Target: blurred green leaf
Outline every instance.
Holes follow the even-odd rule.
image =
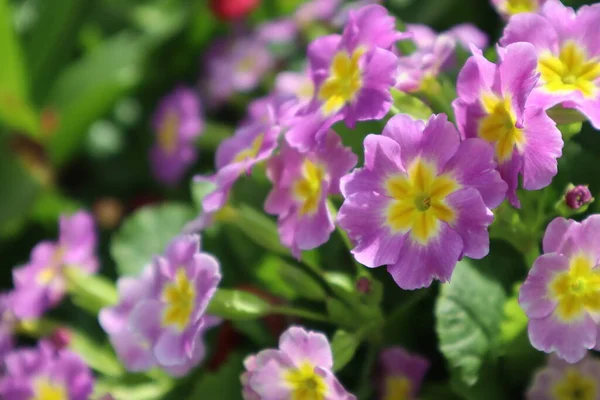
[[[246,320],[259,318],[269,314],[271,307],[269,303],[259,297],[247,292],[238,290],[218,289],[211,301],[208,308],[208,313],[217,316],[227,319],[236,320]]]
[[[127,33],[123,33],[107,40],[84,57],[71,65],[62,73],[50,92],[47,103],[50,108],[57,110],[59,117],[59,125],[57,130],[52,136],[49,146],[49,152],[53,161],[59,164],[64,163],[82,142],[88,129],[92,122],[101,117],[129,90],[133,88],[140,80],[142,75],[142,62],[150,48],[147,40],[143,36]]]
[[[341,330],[337,330],[334,335],[331,344],[332,351],[334,360],[333,371],[339,371],[351,361],[360,343],[360,339],[354,334]]]
[[[231,222],[248,236],[248,238],[264,248],[280,255],[288,256],[291,252],[287,248],[280,243],[279,236],[276,223],[265,214],[245,205],[241,205],[237,211],[235,216],[231,218]]]
[[[0,53],[2,60],[0,64],[0,121],[9,127],[39,138],[40,130],[38,114],[29,102],[28,75],[23,62],[20,45],[13,29],[11,13],[7,0],[0,0]]]
[[[110,248],[110,252],[116,263],[119,275],[138,275],[145,265],[151,262],[153,255],[160,255],[172,239],[180,233],[184,225],[195,216],[194,210],[189,206],[177,203],[167,203],[162,205],[144,207],[126,219],[118,231],[113,235]]]
[[[440,349],[448,361],[451,367],[458,370],[460,380],[471,386],[477,382],[484,359],[488,356],[498,343],[503,312],[503,307],[506,296],[501,283],[492,279],[474,266],[471,261],[464,259],[457,264],[451,283],[443,285],[435,306],[435,315],[437,320],[436,329],[440,343]]]
[[[80,268],[75,266],[65,269],[65,274],[68,286],[69,293],[74,304],[96,316],[102,308],[116,304],[118,300],[117,290],[114,283],[110,280],[100,275],[94,274],[92,275],[84,273]]]
[[[301,269],[286,262],[277,256],[267,255],[262,261],[256,270],[257,277],[261,280],[262,284],[273,293],[284,297],[291,300],[296,298],[301,297],[317,301],[323,300],[326,296],[324,289],[311,275]]]
[[[216,188],[216,184],[212,182],[204,180],[202,181],[197,181],[191,180],[191,193],[192,199],[198,210],[202,212],[202,202],[205,196],[213,192]]]
[[[240,354],[235,353],[230,355],[225,363],[214,373],[206,373],[202,375],[195,385],[189,400],[217,399],[222,400],[237,400],[241,399],[241,392],[242,390],[239,377],[243,370],[243,364],[244,356]]]
[[[407,114],[415,119],[426,120],[434,113],[427,105],[417,98],[393,88],[391,92],[393,98],[392,113],[397,114]]]
[[[358,321],[355,318],[352,312],[346,304],[335,298],[331,297],[326,299],[326,305],[327,313],[331,320],[335,324],[344,328],[351,329],[355,328]]]
[[[42,188],[41,184],[26,170],[22,164],[14,155],[5,138],[0,137],[0,192],[2,195],[0,198],[0,233],[4,230],[7,224],[12,223],[26,217]]]
[[[101,344],[90,338],[85,334],[79,331],[73,329],[69,329],[70,337],[70,341],[69,345],[70,349],[80,355],[85,363],[90,367],[106,376],[119,376],[123,374],[124,370],[115,355],[109,343]]]
[[[183,28],[186,16],[189,15],[186,9],[188,3],[169,0],[159,0],[145,4],[141,4],[134,7],[131,13],[131,17],[136,26],[153,38],[160,40],[170,37]]]
[[[82,207],[81,203],[64,195],[52,188],[41,193],[37,198],[31,210],[30,218],[35,221],[53,227],[61,214],[69,214],[73,213]]]
[[[512,296],[508,298],[504,305],[504,318],[501,324],[501,339],[503,344],[510,344],[520,334],[527,328],[528,319],[525,313],[519,304],[518,299],[520,284],[516,284]]]
[[[102,395],[109,394],[116,400],[156,400],[163,399],[166,394],[173,388],[173,381],[166,379],[149,381],[146,379],[141,379],[136,376],[129,376],[125,378],[121,377],[117,379],[112,378],[101,377],[97,380],[94,386],[94,398],[101,398]]]

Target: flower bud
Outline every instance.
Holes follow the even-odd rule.
[[[250,13],[252,11],[260,4],[260,0],[211,0],[210,5],[212,12],[219,18],[226,21],[239,19]]]
[[[570,185],[567,189],[564,198],[566,204],[570,209],[574,210],[578,210],[582,207],[587,205],[591,203],[594,199],[587,185],[580,185],[576,186]]]
[[[62,349],[66,347],[70,344],[71,340],[71,332],[66,328],[60,327],[55,330],[51,335],[49,339],[53,346],[58,350]]]

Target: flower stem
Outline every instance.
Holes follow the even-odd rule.
[[[277,314],[289,316],[293,316],[311,320],[321,322],[331,323],[331,322],[328,316],[303,309],[291,307],[278,306],[272,308],[271,311],[272,314]]]

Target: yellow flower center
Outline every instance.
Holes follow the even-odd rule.
[[[196,297],[195,287],[188,277],[184,268],[180,267],[177,271],[173,282],[166,284],[162,292],[162,299],[166,304],[163,316],[163,325],[168,326],[173,326],[182,331],[187,325],[194,307],[194,301]]]
[[[499,161],[502,162],[510,159],[512,155],[515,145],[519,151],[522,151],[526,141],[525,135],[522,130],[516,127],[516,116],[513,110],[510,97],[501,98],[491,93],[482,94],[481,101],[483,108],[487,115],[480,121],[479,128],[479,136],[489,142],[495,144],[496,154]]]
[[[166,153],[170,154],[174,152],[176,148],[177,144],[179,125],[179,115],[173,110],[169,110],[166,114],[162,122],[159,130],[157,139],[159,145]]]
[[[292,392],[290,400],[324,400],[327,393],[327,385],[323,377],[320,376],[315,373],[314,368],[310,363],[303,363],[299,368],[286,371],[284,378],[286,382],[289,386]]]
[[[450,224],[455,218],[455,212],[444,202],[447,196],[460,188],[459,184],[450,176],[446,174],[438,176],[435,166],[431,165],[420,159],[416,159],[408,169],[408,176],[391,176],[385,184],[387,193],[393,200],[387,210],[387,224],[395,232],[406,232],[410,230],[412,238],[420,243],[425,244],[439,232],[441,220]]]
[[[513,15],[521,13],[532,12],[536,12],[539,8],[538,4],[536,0],[506,0],[504,7],[506,14]]]
[[[244,162],[250,159],[256,158],[262,146],[264,139],[264,134],[260,134],[251,143],[250,147],[242,150],[234,157],[233,162],[235,163]]]
[[[65,250],[62,246],[58,246],[54,252],[51,258],[50,263],[37,273],[36,279],[39,284],[43,286],[47,285],[56,278],[59,274],[61,265]]]
[[[255,69],[256,65],[257,65],[256,60],[255,54],[250,54],[238,62],[237,66],[236,67],[237,72],[243,73],[245,72],[249,72]]]
[[[305,159],[302,166],[302,176],[293,184],[292,191],[294,196],[301,204],[300,211],[300,215],[304,215],[308,214],[312,215],[318,210],[319,202],[321,197],[322,183],[326,176],[326,172],[323,166],[308,159]]]
[[[51,381],[45,378],[40,378],[35,381],[34,386],[34,395],[30,400],[69,400],[69,396],[67,391],[64,385],[51,382]]]
[[[540,57],[538,67],[545,89],[550,92],[568,92],[579,91],[584,97],[594,97],[597,93],[599,85],[597,81],[600,77],[600,58],[596,57],[589,60],[585,51],[572,41],[568,41],[562,47],[558,57],[548,52]]]
[[[555,400],[593,400],[597,398],[597,392],[598,388],[595,380],[589,377],[584,376],[576,369],[571,367],[567,369],[566,375],[563,379],[556,383],[553,387],[552,393]]]
[[[334,57],[330,69],[329,76],[322,85],[319,92],[319,99],[324,102],[322,109],[324,113],[328,115],[337,112],[347,103],[353,101],[356,95],[361,88],[363,83],[362,78],[362,71],[359,62],[362,56],[365,52],[365,48],[359,47],[350,55],[345,51],[339,51]]]
[[[386,379],[385,392],[385,396],[382,400],[411,400],[411,395],[412,385],[410,380],[403,376],[391,376]]]
[[[550,287],[551,292],[554,298],[558,300],[557,312],[559,317],[567,322],[581,317],[585,311],[600,312],[600,270],[593,269],[594,265],[592,261],[587,257],[581,254],[571,258],[569,271],[561,273],[551,282]]]

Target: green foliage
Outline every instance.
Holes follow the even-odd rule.
[[[191,207],[176,203],[167,203],[162,205],[145,207],[137,211],[126,220],[118,231],[113,235],[110,248],[111,254],[115,261],[120,275],[136,275],[140,273],[144,266],[151,262],[154,255],[161,254],[171,240],[181,232],[184,225],[194,217],[194,212]]]
[[[233,320],[249,320],[259,318],[265,316],[271,312],[271,307],[269,303],[262,299],[248,292],[238,290],[218,289],[209,305],[208,312],[209,314]]]
[[[86,333],[73,329],[69,329],[70,339],[69,347],[83,358],[84,362],[93,369],[109,377],[119,377],[125,372],[123,367],[116,357],[112,348],[108,342],[103,343],[99,343],[90,338]]]
[[[424,103],[419,99],[406,93],[400,91],[396,89],[392,89],[391,92],[394,102],[393,101],[392,112],[395,114],[407,114],[416,119],[427,120],[434,112]]]
[[[331,344],[332,351],[334,360],[333,371],[338,371],[348,364],[354,356],[357,349],[360,344],[360,339],[357,335],[339,329],[334,335]]]
[[[241,386],[239,377],[243,369],[243,362],[244,356],[240,354],[230,354],[226,362],[215,372],[203,374],[194,386],[193,391],[189,398],[197,399],[241,400]]]
[[[451,368],[456,369],[460,380],[468,385],[473,385],[479,380],[480,371],[486,357],[496,354],[499,339],[503,310],[503,306],[506,296],[501,284],[487,276],[470,261],[465,259],[457,265],[450,283],[443,286],[436,304],[435,313],[437,321],[436,329],[440,342],[440,349],[450,364]]]
[[[269,255],[264,258],[258,267],[256,273],[262,284],[273,293],[291,299],[300,298],[304,298],[317,301],[325,299],[326,293],[322,286],[309,274],[300,268],[292,265],[286,262],[282,259],[276,256]]]
[[[81,308],[90,312],[95,316],[103,308],[117,303],[118,299],[117,291],[113,282],[99,275],[92,275],[84,273],[79,267],[73,266],[65,270],[65,274],[70,295],[73,302]]]

